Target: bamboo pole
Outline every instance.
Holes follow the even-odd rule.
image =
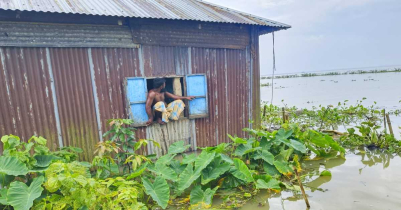
[[[384,111],[383,115],[384,121],[384,130],[385,134],[387,134],[387,130],[386,119],[386,111],[384,108],[383,112]]]
[[[286,122],[285,115],[285,109],[283,106],[282,111],[283,124],[284,123]]]
[[[302,183],[298,174],[298,172],[296,168],[294,168],[295,173],[298,180],[299,185],[305,201],[306,205],[309,210],[310,206],[310,205],[307,197],[303,187]]]
[[[391,123],[390,117],[388,113],[387,112],[386,116],[389,129],[390,133],[390,135],[394,136],[394,135]]]
[[[263,112],[263,117],[267,116],[266,115],[267,104],[266,106],[265,104]]]

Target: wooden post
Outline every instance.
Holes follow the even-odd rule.
[[[394,136],[393,130],[392,127],[390,118],[388,113],[387,112],[386,117],[387,121],[390,133],[390,135]]]
[[[387,110],[383,109],[383,113],[384,123],[384,130],[385,134],[387,134],[387,130],[386,119],[386,111]]]
[[[296,176],[298,180],[299,185],[305,201],[307,208],[310,208],[310,205],[307,197],[303,187],[302,183],[298,174],[298,172],[296,168],[294,166],[294,169]]]
[[[285,109],[283,106],[282,111],[283,124],[284,123],[286,122],[285,115]]]
[[[266,115],[267,104],[266,106],[265,104],[263,112],[263,117],[267,116]]]

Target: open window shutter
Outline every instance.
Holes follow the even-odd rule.
[[[203,118],[208,116],[208,109],[207,88],[207,83],[206,76],[204,75],[197,74],[193,75],[187,75],[186,78],[186,82],[187,96],[195,96],[195,100],[189,101],[189,108],[188,106],[189,114],[189,118],[193,119],[194,118]]]
[[[147,90],[147,83],[145,78],[141,78],[138,77],[134,78],[127,78],[126,81],[126,90],[127,98],[129,105],[130,117],[134,122],[134,126],[144,126],[148,120],[148,116],[146,112],[146,108]]]

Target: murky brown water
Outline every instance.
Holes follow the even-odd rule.
[[[346,159],[338,158],[334,158],[327,160],[312,160],[304,161],[305,172],[303,174],[305,186],[308,188],[306,192],[312,209],[337,210],[344,210],[348,209],[357,210],[391,210],[401,209],[401,157],[379,152],[369,152],[355,150],[347,153]],[[284,191],[278,194],[270,194],[266,191],[262,191],[252,200],[239,209],[245,210],[266,209],[300,210],[307,209],[300,192]],[[318,171],[329,170],[333,173],[331,177],[319,177]],[[216,198],[214,204],[219,203]]]

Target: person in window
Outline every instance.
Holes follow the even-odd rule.
[[[170,93],[166,91],[165,86],[166,88],[166,80],[163,78],[157,78],[153,80],[153,89],[150,90],[147,97],[146,106],[146,111],[149,119],[146,124],[151,125],[156,117],[156,119],[159,124],[164,124],[169,122],[169,120],[178,120],[180,115],[186,106],[182,100],[191,100],[196,98],[192,96],[184,97],[175,95]],[[165,98],[172,98],[174,101],[166,105]]]

